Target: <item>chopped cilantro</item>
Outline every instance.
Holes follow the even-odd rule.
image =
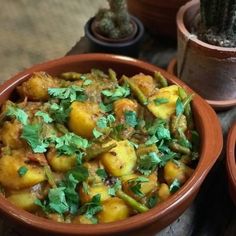
[[[181,184],[178,179],[174,179],[174,180],[171,184],[169,188],[171,193],[174,193],[175,192],[180,188]]]
[[[49,115],[48,113],[40,111],[37,111],[35,114],[35,116],[39,116],[42,117],[44,122],[47,123],[51,123],[53,120]]]
[[[116,179],[116,181],[114,185],[108,189],[108,194],[112,196],[116,196],[116,190],[117,192],[120,188],[121,190],[121,181],[118,179]]]
[[[111,101],[114,101],[124,97],[126,97],[130,94],[130,90],[129,87],[125,86],[120,86],[118,84],[114,90],[102,90],[102,92],[101,92],[104,96],[108,97]]]
[[[107,112],[111,112],[113,109],[113,104],[112,103],[105,105],[104,103],[100,102],[99,105],[99,107],[102,111]]]
[[[41,134],[42,126],[39,124],[33,124],[31,125],[30,124],[23,126],[23,128],[21,138],[25,140],[31,146],[32,150],[36,153],[42,153],[46,152],[48,145],[49,145],[48,142],[42,139]]]
[[[156,119],[154,123],[148,128],[148,131],[149,135],[154,135],[156,136],[158,140],[166,139],[167,140],[171,139],[170,133],[169,129],[165,127],[166,123],[166,121],[165,120],[157,119]]]
[[[92,84],[92,80],[87,79],[83,82],[83,86],[87,86],[91,84]]]
[[[152,208],[156,206],[158,202],[158,197],[154,195],[153,195],[149,197],[147,201],[147,206],[150,208]]]
[[[139,177],[138,177],[134,179],[129,180],[128,182],[130,185],[130,190],[136,195],[140,197],[143,197],[144,195],[142,191],[141,190],[141,183],[149,182],[149,179],[141,176]]]
[[[158,140],[156,136],[154,135],[152,136],[150,136],[152,137],[148,139],[145,143],[145,145],[152,145],[158,142]]]
[[[70,104],[65,101],[61,101],[61,103],[60,104],[54,103],[50,106],[49,111],[51,116],[55,122],[62,123],[66,122],[67,119],[69,115],[70,109]]]
[[[154,104],[157,105],[165,104],[169,102],[170,101],[166,98],[157,98],[153,100]]]
[[[134,111],[128,110],[130,111],[125,111],[124,116],[125,114],[125,120],[126,124],[127,124],[132,127],[134,127],[138,124],[137,120],[137,116],[135,111]]]
[[[87,218],[93,222],[93,223],[97,223],[97,217],[96,219],[95,215],[102,210],[101,201],[101,196],[100,194],[96,194],[91,200],[91,201],[86,203],[80,207],[79,212],[79,214],[84,214],[86,218]]]
[[[79,182],[83,182],[83,181],[87,180],[87,179],[89,175],[88,170],[85,166],[81,165],[80,165],[78,166],[77,166],[67,172],[66,175],[67,177],[71,175]]]
[[[100,117],[97,121],[96,123],[97,127],[102,129],[107,128],[107,119],[104,117]]]
[[[102,168],[98,169],[97,168],[96,173],[101,179],[105,180],[107,177],[108,176],[105,170],[106,169],[100,169]]]
[[[8,108],[6,114],[6,116],[11,116],[11,117],[13,116],[14,117],[20,122],[24,125],[27,125],[28,121],[28,114],[22,109],[15,107],[11,106],[9,107]]]
[[[93,130],[93,135],[96,139],[102,136],[104,134],[102,133],[95,128]]]
[[[21,166],[18,170],[19,171],[17,171],[20,177],[24,176],[27,172],[28,170],[29,169],[25,166]]]
[[[176,102],[176,116],[177,116],[183,113],[184,109],[183,103],[182,102],[180,98],[178,98]]]

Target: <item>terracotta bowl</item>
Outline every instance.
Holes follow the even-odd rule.
[[[231,128],[228,135],[227,142],[227,158],[226,165],[228,174],[229,184],[229,191],[232,199],[236,207],[236,121],[233,126]]]
[[[112,235],[118,233],[124,235],[129,231],[129,235],[138,235],[137,232],[147,232],[143,235],[150,235],[148,229],[154,227],[154,232],[157,232],[175,220],[188,207],[195,197],[200,187],[206,176],[216,161],[222,149],[222,134],[220,124],[215,113],[212,109],[200,96],[196,95],[193,101],[193,110],[195,123],[201,139],[200,156],[199,162],[193,174],[185,184],[173,195],[164,202],[145,213],[133,216],[125,220],[113,223],[93,225],[79,225],[58,223],[39,217],[17,208],[9,202],[0,194],[0,215],[8,219],[12,224],[32,231],[34,235],[65,235],[69,236],[76,235]],[[167,78],[169,82],[182,86],[189,92],[194,92],[174,76],[155,66],[141,61],[126,57],[104,54],[85,54],[83,55],[71,56],[63,58],[37,65],[18,74],[3,84],[0,88],[0,105],[9,97],[16,87],[29,78],[34,71],[45,71],[52,75],[56,75],[68,71],[76,71],[84,73],[90,71],[91,67],[106,70],[110,67],[114,69],[119,75],[125,74],[129,76],[142,72],[146,74],[153,75],[154,71],[159,71]]]
[[[236,99],[226,100],[210,100],[206,99],[207,103],[217,111],[221,111],[229,109],[236,106]],[[172,74],[176,76],[177,76],[177,60],[178,59],[174,58],[169,62],[168,66],[167,71]]]

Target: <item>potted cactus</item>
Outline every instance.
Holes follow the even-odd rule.
[[[135,17],[130,15],[127,9],[126,0],[108,0],[109,5],[109,9],[99,9],[96,15],[87,22],[85,26],[85,35],[90,42],[90,45],[94,51],[100,52],[104,52],[120,54],[138,57],[138,48],[144,33],[144,28],[141,22]]]
[[[193,88],[194,90],[207,99],[212,106],[218,109],[230,107],[236,105],[236,0],[199,0],[201,1],[193,0],[182,7],[177,14],[178,40],[177,67],[177,73],[179,77]]]

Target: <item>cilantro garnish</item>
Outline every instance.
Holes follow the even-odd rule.
[[[132,127],[134,128],[138,123],[137,120],[137,116],[135,111],[134,111],[128,110],[130,111],[125,111],[124,116],[125,114],[125,120],[126,124],[127,124]]]
[[[42,126],[39,124],[33,124],[31,125],[30,124],[23,126],[23,128],[21,138],[25,140],[31,146],[32,150],[36,153],[42,153],[46,152],[48,145],[49,145],[47,141],[43,140],[42,136],[41,138],[41,134]]]
[[[69,103],[65,101],[61,101],[60,104],[54,103],[49,107],[49,111],[51,116],[55,122],[62,123],[66,122],[67,119],[69,115],[70,110],[70,103]]]
[[[169,188],[171,193],[174,193],[175,192],[180,188],[181,184],[178,179],[174,179],[174,180],[171,184]]]
[[[157,98],[153,100],[154,104],[157,105],[165,104],[169,102],[170,101],[166,98]]]
[[[158,202],[158,197],[154,195],[153,195],[149,197],[147,201],[147,206],[150,208],[152,208],[156,206]]]
[[[144,195],[142,191],[141,190],[141,183],[149,182],[149,179],[141,176],[139,177],[138,177],[134,179],[129,180],[128,182],[130,185],[130,190],[136,195],[140,197],[143,197]]]
[[[17,171],[20,177],[24,176],[27,172],[28,170],[29,169],[25,166],[21,166],[18,170],[19,171]]]
[[[48,91],[49,95],[50,95],[55,98],[61,99],[62,100],[69,99],[70,102],[72,102],[76,100],[80,100],[80,102],[82,97],[82,101],[84,101],[84,97],[85,93],[84,94],[84,89],[78,86],[74,85],[72,85],[72,86],[64,88],[49,88]]]
[[[148,130],[149,135],[154,135],[156,136],[158,140],[166,139],[167,140],[171,139],[171,137],[169,129],[165,127],[166,123],[166,121],[165,120],[157,119],[156,119],[152,126],[149,127]]]
[[[87,218],[93,222],[94,224],[97,223],[97,217],[96,219],[95,215],[102,210],[101,201],[101,196],[99,193],[92,198],[90,202],[88,202],[81,206],[79,210],[79,214],[84,214],[86,218]]]
[[[100,102],[99,105],[99,107],[102,111],[107,112],[111,112],[113,109],[113,104],[112,103],[105,105],[104,103]]]
[[[47,123],[51,123],[53,120],[49,115],[48,113],[40,111],[37,111],[35,114],[35,116],[39,116],[42,117],[44,122]]]
[[[97,127],[102,129],[107,128],[107,119],[104,117],[100,117],[97,121],[96,123]]]
[[[183,113],[184,109],[183,103],[182,102],[180,98],[178,98],[176,102],[176,116],[177,116]]]
[[[13,116],[14,117],[20,122],[24,125],[26,125],[28,122],[28,114],[22,109],[15,107],[12,106],[8,107],[8,108],[6,112],[6,116],[11,116],[11,117]]]
[[[108,176],[105,170],[106,169],[102,169],[100,168],[96,170],[96,174],[103,180],[105,180]]]
[[[102,90],[102,92],[101,93],[112,101],[114,101],[124,97],[126,97],[130,94],[130,90],[129,87],[125,86],[120,86],[118,84],[114,90]]]
[[[102,136],[104,134],[102,133],[95,128],[93,130],[93,135],[96,139]]]
[[[116,192],[121,189],[121,181],[118,179],[117,178],[115,184],[108,189],[108,194],[112,196],[116,196]]]
[[[92,80],[88,79],[87,79],[83,82],[83,86],[87,86],[91,84],[92,84]]]

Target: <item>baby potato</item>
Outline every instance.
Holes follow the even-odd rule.
[[[134,101],[130,99],[124,98],[118,100],[113,103],[114,110],[116,117],[116,118],[118,121],[123,123],[125,120],[125,111],[133,111],[137,112],[137,103]]]
[[[120,141],[116,141],[112,140],[106,144],[108,146],[114,142],[118,145],[116,147],[112,149],[108,152],[101,155],[101,160],[107,172],[109,172],[111,175],[119,177],[120,176],[127,175],[132,173],[136,164],[137,158],[134,148],[129,142],[128,140]]]
[[[72,221],[73,224],[95,224],[93,222],[84,215],[79,215],[75,217]]]
[[[185,183],[188,178],[192,175],[193,171],[194,170],[184,164],[180,162],[177,163],[172,161],[168,161],[165,166],[164,169],[164,178],[165,180],[168,184],[169,186],[176,178],[181,184]]]
[[[17,190],[30,187],[45,180],[46,180],[45,175],[43,168],[35,165],[30,165],[24,162],[24,153],[25,152],[21,153],[18,151],[12,151],[12,155],[3,155],[0,159],[0,184],[4,187]],[[18,170],[23,166],[27,168],[27,172],[22,176],[19,175]]]
[[[128,180],[128,176],[124,177],[125,181],[122,181],[123,190],[129,195],[136,199],[140,199],[141,196],[137,196],[131,189],[131,187],[135,181],[138,177],[143,177],[148,179],[148,182],[144,182],[140,183],[141,185],[140,191],[142,192],[144,196],[145,196],[152,192],[156,190],[157,186],[157,175],[156,173],[152,173],[152,174],[148,176],[134,175],[129,175],[130,177]]]
[[[93,130],[96,126],[96,121],[100,114],[100,110],[98,104],[90,102],[82,102],[76,101],[71,104],[71,111],[69,115],[68,125],[70,130],[79,135],[85,138],[91,138],[93,133]]]
[[[170,85],[172,86],[165,87],[158,90],[154,95],[149,98],[149,102],[147,106],[148,108],[153,114],[155,116],[158,118],[164,119],[168,119],[172,116],[171,115],[175,113],[176,106],[176,102],[178,98],[178,86],[176,85]],[[166,103],[160,104],[156,104],[155,101],[159,102],[158,101],[158,99],[166,99]]]
[[[10,149],[15,149],[19,148],[23,146],[23,143],[20,137],[22,126],[20,122],[16,120],[12,120],[14,121],[5,121],[0,131],[0,140],[2,141],[3,145],[12,148]]]
[[[170,192],[169,187],[167,184],[163,183],[160,185],[160,187],[158,191],[158,196],[161,201],[164,201],[165,200],[170,196]]]
[[[98,219],[99,223],[106,223],[113,222],[121,220],[128,218],[130,213],[130,209],[125,203],[123,200],[117,197],[112,197],[114,198],[111,198],[102,203],[103,210],[98,213]]]
[[[155,90],[155,85],[153,77],[149,75],[145,75],[142,73],[135,75],[134,76],[130,78],[130,82],[131,81],[136,84],[146,97],[148,97],[152,95]]]
[[[100,194],[101,198],[101,201],[104,201],[111,197],[110,196],[108,193],[108,187],[102,183],[101,184],[97,184],[92,186],[88,186],[87,193],[82,187],[79,189],[80,197],[81,202],[84,203],[91,201],[91,200],[95,195]]]
[[[57,80],[52,77],[44,72],[37,72],[33,74],[31,78],[18,87],[17,88],[18,91],[21,97],[27,97],[29,100],[34,101],[47,101],[49,97],[48,92],[48,88],[55,87],[59,86]]]
[[[37,209],[37,207],[34,203],[37,198],[35,193],[34,192],[30,192],[30,190],[23,190],[15,192],[6,198],[15,205],[20,208],[28,211],[33,212]]]
[[[50,149],[48,153],[47,154],[47,159],[50,165],[54,171],[59,172],[66,172],[73,168],[76,164],[76,156],[74,155],[70,156],[64,155],[58,155],[55,149]]]

